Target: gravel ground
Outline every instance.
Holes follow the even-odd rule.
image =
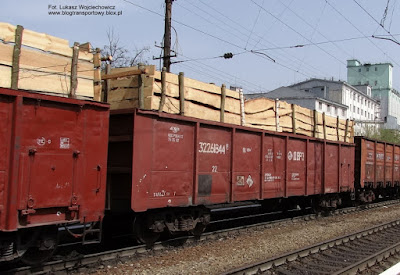
[[[308,221],[301,221],[294,223],[261,230],[254,230],[234,236],[212,241],[208,241],[192,246],[182,247],[166,250],[157,255],[134,259],[130,262],[101,266],[90,274],[209,274],[218,274],[233,268],[272,257],[330,239],[362,230],[382,223],[400,219],[400,206],[396,205],[374,209],[368,211],[324,218]]]

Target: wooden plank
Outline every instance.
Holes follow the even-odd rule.
[[[126,72],[134,70],[138,70],[138,66],[134,66],[132,67],[116,68],[112,68],[111,73],[119,73]],[[145,65],[146,74],[150,75],[148,76],[153,76],[155,72],[155,66],[153,65],[147,65],[146,67]]]
[[[16,26],[13,25],[8,23],[0,22],[0,40],[2,40],[7,43],[15,43],[15,38]]]
[[[211,109],[207,107],[194,103],[190,101],[185,101],[185,116],[190,117],[219,122],[220,118],[220,111],[215,109]],[[179,101],[178,99],[166,96],[165,104],[163,108],[163,111],[168,113],[179,114],[180,110],[179,105]],[[233,124],[240,125],[240,115],[234,114],[225,111],[225,123],[229,123]],[[158,96],[153,96],[152,101],[151,110],[159,110],[161,98]]]
[[[50,92],[54,94],[59,94],[65,96],[69,95],[69,90],[70,80],[68,76],[65,76],[45,73],[32,71],[27,72],[21,71],[19,79],[19,89],[29,90],[43,92]],[[88,98],[93,98],[93,81],[85,79],[79,79],[77,88],[76,93],[77,96],[84,96]]]
[[[312,125],[313,125],[313,118],[311,117],[305,116],[304,114],[296,112],[295,117],[296,115],[296,121],[300,121],[307,124]]]
[[[112,79],[108,80],[110,83],[110,89],[119,88],[138,88],[139,86],[139,80],[138,76],[131,76],[133,77],[129,77],[121,79]]]
[[[313,126],[302,122],[298,120],[296,120],[296,129],[302,129],[310,132],[310,135],[308,136],[313,136],[314,127]]]
[[[7,66],[1,66],[0,64],[0,87],[7,88],[11,88],[11,67]]]
[[[267,119],[263,118],[251,118],[247,116],[246,117],[246,123],[251,124],[265,125],[270,126],[274,126],[276,131],[276,123],[275,118],[271,118]]]
[[[246,119],[255,119],[266,120],[271,119],[275,120],[276,112],[272,109],[268,110],[263,112],[251,114],[246,114]]]
[[[110,109],[113,110],[127,109],[136,108],[138,107],[138,100],[136,99],[132,99],[130,100],[126,100],[115,102],[110,102]]]
[[[125,88],[118,88],[120,89],[111,90],[109,91],[107,101],[108,103],[115,102],[119,102],[119,101],[135,99],[138,100],[139,98],[139,89],[137,88],[123,89]]]
[[[44,51],[58,54],[69,57],[72,57],[72,50],[69,46],[69,42],[67,40],[53,36],[43,33],[36,32],[31,30],[25,29],[24,32],[24,37],[22,41],[22,46],[27,46],[38,49]],[[15,26],[7,23],[0,23],[0,39],[8,43],[15,43]],[[88,61],[93,61],[93,55],[88,52],[81,54],[80,59]]]
[[[13,50],[12,64],[11,83],[11,88],[14,89],[18,89],[18,83],[20,67],[20,62],[21,46],[23,34],[23,30],[24,30],[22,26],[18,25],[15,32],[15,44]]]
[[[200,81],[185,77],[185,87],[187,87],[202,91],[219,95],[221,92],[220,87],[213,84],[211,84],[205,83]],[[166,76],[166,82],[171,83],[177,85],[179,85],[179,81],[177,75],[171,73],[167,73]],[[237,99],[239,99],[239,94],[238,92],[227,89],[226,91],[226,95],[227,97],[231,97]],[[155,75],[154,73],[155,79],[161,80],[161,74],[159,71],[155,71]]]
[[[135,76],[139,75],[143,73],[146,73],[146,69],[142,71],[142,70],[137,69],[135,70],[131,70],[123,72],[116,73],[112,73],[103,75],[102,79],[105,80],[110,79],[114,79],[124,77]]]
[[[32,70],[51,73],[65,74],[70,75],[71,63],[71,58],[61,56],[42,52],[34,50],[27,48],[21,48],[20,65],[20,70]],[[1,43],[0,44],[0,64],[7,65],[11,66],[12,62],[12,56],[13,46]],[[78,63],[78,77],[90,79],[93,79],[93,64],[89,62],[80,60]]]
[[[275,108],[275,101],[271,99],[265,98],[255,98],[257,99],[253,99],[247,100],[245,102],[245,109],[246,115],[251,114],[252,114],[263,112],[272,109],[274,110]]]
[[[203,91],[197,90],[186,86],[186,81],[184,90],[185,94],[185,101],[192,101],[195,103],[199,103],[213,107],[220,110],[221,102],[221,95],[210,93]],[[233,113],[240,114],[240,101],[236,99],[228,97],[225,97],[225,111]],[[166,95],[172,97],[179,98],[179,88],[177,85],[166,82]],[[161,94],[161,84],[156,78],[154,89],[154,94]]]

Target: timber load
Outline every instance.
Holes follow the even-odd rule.
[[[39,33],[22,27],[0,22],[0,87],[25,90],[66,97],[76,98],[81,99],[100,100],[101,87],[100,50],[93,54],[90,43],[79,44],[75,42],[72,48],[67,40],[43,33]]]
[[[109,69],[108,73],[102,75],[104,91],[104,97],[110,105],[111,110],[138,108],[148,110],[152,110],[202,119],[239,125],[280,132],[288,132],[322,139],[352,143],[354,136],[354,121],[327,116],[322,113],[282,101],[265,98],[257,98],[244,101],[241,93],[228,89],[223,84],[221,87],[184,77],[183,72],[178,75],[170,73],[156,71],[154,66],[140,66],[142,67],[117,68]]]

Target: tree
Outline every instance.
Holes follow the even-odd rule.
[[[101,49],[102,56],[110,56],[112,57],[110,61],[108,61],[112,68],[121,67],[129,67],[134,66],[140,63],[148,64],[147,59],[144,55],[151,49],[148,47],[138,48],[134,45],[134,49],[132,52],[125,47],[121,45],[119,35],[115,33],[113,27],[107,31],[108,44],[104,46],[102,50]]]
[[[381,128],[375,131],[367,131],[365,134],[367,137],[378,140],[390,143],[400,144],[400,133],[399,131],[394,129],[389,129]]]

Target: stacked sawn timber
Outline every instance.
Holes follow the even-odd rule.
[[[28,90],[49,94],[75,98],[100,100],[101,85],[100,58],[100,50],[94,56],[90,51],[90,44],[86,43],[81,45],[77,43],[71,48],[68,41],[63,39],[45,34],[32,31],[22,27],[0,22],[0,87]]]
[[[107,90],[107,102],[111,104],[111,109],[120,109],[140,107],[139,89],[143,89],[143,109],[161,111],[173,114],[179,114],[192,117],[214,121],[220,121],[240,125],[240,104],[239,93],[225,88],[184,77],[183,74],[177,75],[170,73],[155,71],[154,66],[147,66],[144,70],[145,74],[140,74],[141,71],[136,67],[126,68],[113,68],[108,75],[103,75],[102,78],[108,80],[105,86]],[[165,84],[165,96],[162,101],[162,93],[163,81]],[[137,75],[129,75],[130,73]]]
[[[248,100],[245,103],[245,110],[246,126],[254,127],[272,131],[296,133],[319,138],[336,141],[353,142],[354,132],[354,121],[332,117],[300,106],[282,101],[261,97]]]
[[[110,104],[112,109],[118,109],[137,108],[160,111],[173,114],[178,114],[203,119],[253,127],[272,131],[287,132],[336,141],[353,142],[354,130],[354,122],[347,120],[332,117],[283,101],[261,98],[247,100],[241,109],[240,93],[226,89],[224,85],[220,87],[184,77],[182,73],[178,76],[174,74],[155,71],[154,65],[140,68],[136,67],[111,69],[108,74],[103,74],[102,78],[106,80],[105,91],[107,100]]]

